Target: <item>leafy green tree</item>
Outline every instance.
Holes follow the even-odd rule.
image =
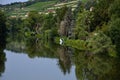
[[[3,51],[5,49],[6,45],[6,26],[5,22],[6,24],[6,19],[5,15],[1,10],[0,13],[0,77],[2,72],[3,73],[5,69],[5,63],[6,59],[5,54]]]
[[[120,5],[119,7],[120,3],[120,0],[114,0],[114,1],[109,8],[109,13],[111,17],[111,21],[110,21],[108,34],[110,37],[114,45],[115,44],[116,45],[116,49],[118,53],[119,56],[120,54],[119,55],[120,51],[120,13],[119,15],[120,11]]]
[[[114,2],[110,5],[109,10],[109,12],[110,16],[114,16],[115,18],[119,17],[120,19],[120,13],[119,15],[120,11],[120,0],[114,0]]]
[[[85,5],[85,9],[90,10],[91,7],[95,6],[96,2],[96,0],[86,0]]]
[[[6,19],[5,15],[1,10],[0,12],[0,50],[3,49],[1,50],[5,49],[6,37],[6,30],[7,32],[6,27]]]
[[[109,35],[114,45],[115,44],[116,45],[116,49],[117,49],[119,56],[120,54],[119,55],[120,51],[120,18],[115,19],[114,21],[114,19],[111,21],[110,26]]]
[[[11,39],[14,41],[16,41],[18,39],[20,41],[22,41],[24,33],[24,29],[23,20],[20,18],[8,18],[6,23],[7,27],[8,33],[9,38],[8,36],[7,39],[8,42],[12,40]],[[21,37],[20,38],[20,36],[21,36]]]
[[[58,31],[61,37],[62,36],[70,37],[70,36],[72,33],[72,29],[73,25],[72,27],[73,22],[72,24],[73,16],[72,11],[70,7],[69,7],[64,16],[62,17],[64,18],[60,23],[59,30]]]
[[[95,6],[94,7],[93,13],[94,15],[93,20],[92,20],[90,25],[91,29],[91,31],[93,31],[97,28],[96,27],[102,28],[100,27],[105,23],[106,23],[110,20],[109,11],[108,12],[109,7],[114,0],[95,0],[97,1]]]
[[[114,47],[112,43],[110,38],[103,33],[104,32],[98,31],[100,32],[94,32],[87,41],[88,42],[87,47],[90,49],[91,53],[96,54],[101,54],[106,53],[103,55],[116,56],[116,51],[115,53]]]
[[[68,9],[69,8],[65,6],[61,8],[56,10],[57,18],[58,23],[60,23],[64,18],[65,14]]]
[[[30,28],[30,31],[36,32],[36,28],[43,26],[42,25],[43,19],[42,15],[41,15],[36,11],[32,11],[30,12],[29,13],[28,17],[25,21],[25,28],[26,26],[29,30]]]
[[[56,27],[56,22],[55,15],[54,17],[52,13],[48,13],[50,14],[44,16],[44,17],[43,30],[51,29]]]
[[[42,32],[46,40],[51,40],[55,37],[53,36],[57,36],[57,29],[56,20],[56,16],[53,15],[55,14],[49,13],[48,15],[44,15],[44,20],[42,28]]]
[[[90,26],[89,26],[93,17],[91,12],[90,12],[86,10],[84,10],[84,11],[79,13],[78,16],[78,17],[76,21],[76,26],[74,30],[76,30],[74,32],[76,40],[77,39],[79,39],[86,40],[89,32],[90,32]]]

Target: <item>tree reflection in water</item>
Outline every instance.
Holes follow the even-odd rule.
[[[56,51],[57,48],[56,45],[52,45],[51,42],[47,42],[45,43],[42,41],[36,38],[31,38],[27,41],[26,42],[26,51],[29,57],[31,58],[38,57],[42,57],[53,58],[57,58]]]
[[[41,42],[43,41],[36,39],[38,38],[30,38],[32,39],[28,39],[30,40],[25,42],[27,42],[26,45],[27,43],[26,49],[27,53],[30,58],[39,57],[55,58],[56,58],[60,59],[58,60],[58,64],[63,73],[66,74],[66,72],[70,73],[71,65],[72,67],[71,60],[71,56],[68,54],[71,54],[71,52],[69,48],[56,45],[54,43],[48,42]]]
[[[116,75],[120,75],[120,72],[118,70],[118,66],[120,67],[118,63],[119,62],[116,62],[115,58],[109,56],[102,53],[101,54],[91,55],[87,55],[89,54],[84,51],[80,51],[76,50],[74,56],[74,62],[76,67],[75,72],[76,70],[76,76],[78,79],[79,80],[115,80],[120,79],[120,78],[117,77],[120,77]]]
[[[72,67],[71,60],[70,52],[72,52],[68,49],[70,48],[59,46],[61,47],[58,47],[57,51],[59,59],[59,66],[63,73],[66,74],[67,72],[70,73],[71,65]]]
[[[6,46],[6,30],[7,32],[6,27],[5,21],[6,23],[6,18],[3,12],[0,10],[0,76],[1,76],[3,72],[4,74],[5,69],[5,65],[6,57],[5,53],[3,52]]]
[[[39,57],[55,58],[56,58],[60,59],[58,60],[58,64],[63,73],[66,74],[66,72],[70,73],[71,65],[72,67],[71,60],[71,55],[70,57],[71,52],[69,48],[56,45],[53,43],[49,41],[50,42],[45,42],[44,40],[44,42],[40,40],[39,40],[36,38],[30,38],[27,42],[26,40],[27,44],[26,42],[27,46],[26,47],[27,53],[30,58]]]
[[[28,40],[24,42],[25,44],[25,50],[24,52],[31,58],[39,57],[52,58],[58,58],[58,65],[61,70],[62,71],[64,75],[68,73],[69,75],[72,65],[75,65],[75,71],[77,79],[78,80],[116,80],[120,79],[120,73],[119,69],[120,65],[119,59],[116,59],[116,57],[111,57],[105,53],[95,54],[93,55],[91,54],[87,51],[82,51],[67,47],[63,46],[55,45],[54,43],[50,42],[46,42],[39,39],[32,37],[34,38],[29,38]],[[4,59],[0,60],[0,67],[1,71],[0,72],[3,72],[4,70],[4,65],[3,63],[5,62],[5,54],[1,55],[0,56]],[[4,57],[2,57],[3,55]]]
[[[5,68],[6,55],[3,51],[1,52],[0,50],[0,75],[1,77],[3,72],[4,74]]]

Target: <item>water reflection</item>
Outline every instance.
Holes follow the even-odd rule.
[[[70,73],[71,67],[72,66],[71,61],[71,56],[69,55],[70,53],[70,49],[69,49],[66,47],[59,46],[54,44],[51,42],[43,42],[40,40],[36,38],[31,38],[31,40],[30,38],[28,42],[27,40],[27,44],[26,48],[28,55],[30,58],[39,57],[55,58],[56,58],[60,59],[58,60],[58,64],[61,70],[65,75],[67,71],[69,73]]]
[[[72,65],[71,57],[72,54],[69,48],[64,47],[56,45],[51,42],[43,42],[39,39],[31,37],[32,38],[26,39],[25,43],[24,56],[22,56],[24,55],[20,53],[19,52],[19,57],[21,54],[22,58],[18,57],[18,55],[13,52],[6,51],[8,59],[7,58],[7,63],[5,64],[10,64],[15,68],[13,69],[11,66],[11,68],[7,66],[7,70],[10,70],[6,72],[11,72],[12,69],[13,71],[12,73],[17,76],[18,76],[18,77],[23,75],[21,74],[20,76],[19,74],[19,76],[15,74],[16,73],[23,71],[24,71],[26,78],[27,80],[28,78],[28,74],[30,74],[31,74],[31,78],[32,77],[36,77],[34,76],[36,75],[32,75],[33,72],[35,74],[37,74],[35,73],[40,74],[35,79],[52,80],[65,80],[63,79],[68,80],[76,80],[75,74],[74,72],[75,68]],[[25,64],[24,65],[25,68],[22,68],[22,70],[20,67],[22,64],[20,64],[21,62]],[[12,79],[14,78],[10,77],[10,74],[8,73],[4,73],[5,76],[9,75],[9,78]],[[26,54],[29,58],[29,59],[33,59],[29,61],[28,60],[28,58],[25,59],[24,57]],[[15,66],[13,66],[17,64],[18,64],[18,66],[16,67],[20,69],[20,71],[19,70],[17,71]],[[29,68],[30,70],[32,66],[33,69],[30,71],[28,71]],[[8,46],[12,45],[8,43],[7,46]],[[15,50],[17,48],[13,48],[15,49],[12,49],[12,51]],[[15,62],[14,63],[14,65],[12,65],[13,63],[9,63],[11,62]],[[31,72],[32,70],[32,73],[26,73],[27,72]],[[3,80],[8,78],[4,78],[3,76]],[[15,56],[13,55],[17,55],[17,56]],[[30,64],[32,63],[33,65]],[[70,53],[71,55],[69,55]],[[41,75],[41,79],[40,77]],[[23,77],[22,79],[24,79]],[[30,78],[29,80],[31,80]],[[42,77],[43,76],[45,77]]]
[[[6,42],[5,35],[1,33],[0,34],[0,75],[1,77],[3,72],[4,74],[5,68],[6,55],[4,52],[4,50],[6,46]]]
[[[117,70],[119,70],[118,66],[119,68],[120,66],[119,67],[120,63],[115,60],[115,58],[110,57],[104,54],[96,55],[87,55],[89,54],[84,51],[75,50],[77,51],[75,51],[74,60],[76,68],[75,70],[76,72],[76,76],[78,80],[115,80],[120,79],[120,77],[117,75],[120,75],[120,72]]]
[[[69,73],[70,73],[71,65],[72,67],[71,62],[71,57],[69,53],[69,49],[66,47],[64,47],[60,46],[59,48],[58,46],[57,53],[59,54],[57,54],[59,58],[59,66],[62,71],[64,74]]]
[[[21,50],[21,48],[22,47],[24,46],[24,48],[22,50],[24,51],[24,54],[27,54],[29,58],[35,59],[36,57],[40,58],[44,58],[55,59],[59,60],[57,62],[58,65],[57,65],[64,75],[71,74],[75,73],[76,74],[76,78],[70,80],[116,80],[120,79],[120,73],[119,69],[120,65],[119,58],[111,57],[107,55],[104,54],[106,53],[96,54],[90,54],[90,52],[86,51],[82,51],[75,49],[74,49],[70,47],[61,46],[57,45],[50,41],[48,42],[42,41],[42,40],[37,38],[33,36],[33,37],[28,38],[17,42],[17,40],[12,43],[16,42],[16,44],[12,44],[12,46],[16,45],[17,44],[21,45],[21,47],[12,47],[8,48],[13,50],[13,51],[17,49]],[[73,66],[75,66],[75,72],[71,71]],[[11,44],[9,44],[12,40],[7,44],[7,46],[11,46]],[[6,61],[4,60],[3,60],[4,62]],[[49,61],[48,62],[49,64]]]
[[[1,52],[0,50],[0,75],[1,77],[3,72],[4,74],[5,68],[6,55],[3,51]]]
[[[120,59],[118,58],[111,61],[113,62],[110,62],[114,65],[112,65],[112,69],[110,70],[99,78],[99,80],[119,80],[120,78],[120,70],[119,72],[120,68]],[[110,65],[109,64],[109,66],[110,66]]]
[[[41,57],[55,58],[57,58],[56,51],[57,48],[56,45],[52,45],[51,42],[44,43],[40,40],[37,38],[29,38],[26,42],[26,52],[30,58]]]

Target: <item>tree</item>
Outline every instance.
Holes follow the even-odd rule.
[[[95,6],[94,7],[94,11],[93,12],[94,16],[92,21],[90,25],[91,29],[91,31],[94,31],[96,28],[97,27],[101,28],[104,23],[108,23],[109,19],[110,21],[109,10],[108,12],[109,7],[114,0],[95,0],[97,1]]]
[[[0,13],[0,49],[3,49],[1,50],[5,49],[6,37],[6,30],[7,32],[6,28],[6,26],[5,22],[6,24],[6,19],[5,15],[1,10]]]
[[[5,63],[6,59],[5,54],[3,51],[5,49],[6,41],[6,26],[5,21],[6,23],[6,18],[3,12],[1,10],[0,13],[0,77],[2,72],[3,73],[5,69]]]
[[[93,17],[91,13],[92,12],[90,12],[86,10],[84,10],[84,11],[79,13],[78,16],[77,20],[76,21],[76,26],[74,30],[76,30],[74,32],[76,40],[77,39],[87,40],[85,39],[87,38],[89,31],[90,33],[90,24]]]
[[[116,18],[118,19],[113,19],[110,24],[110,26],[109,35],[114,45],[115,44],[116,45],[116,49],[118,53],[120,53],[120,18]],[[119,55],[120,55],[120,54],[119,54]]]
[[[65,14],[68,9],[69,8],[65,6],[61,8],[56,10],[57,18],[59,24],[61,20],[62,21],[64,18]]]
[[[42,32],[46,40],[53,40],[54,36],[58,35],[57,34],[57,29],[56,20],[56,16],[53,15],[55,14],[49,13],[48,15],[44,15],[44,20],[42,28]]]
[[[72,23],[72,20],[73,16],[70,6],[63,17],[63,20],[61,21],[59,31],[58,31],[61,36],[64,36],[69,37],[72,33],[71,28],[72,30],[72,25],[71,27]]]
[[[52,13],[48,13],[50,14],[44,16],[44,17],[43,30],[52,29],[50,28],[55,28],[56,27],[56,23],[55,18]]]
[[[34,32],[38,33],[40,28],[42,27],[44,19],[43,21],[43,15],[41,15],[36,11],[32,11],[30,12],[29,13],[28,17],[24,22],[24,26],[31,31]]]
[[[87,41],[88,45],[87,43],[87,48],[90,49],[91,53],[96,54],[102,54],[112,56],[116,56],[116,53],[114,47],[110,38],[111,37],[109,37],[102,32],[103,31],[97,31],[99,32],[94,32],[94,33],[90,35],[90,37]]]
[[[111,4],[109,8],[109,12],[110,16],[119,17],[120,19],[120,0],[114,0],[113,4]]]
[[[120,11],[120,5],[119,7],[120,3],[120,0],[114,0],[114,1],[109,8],[109,13],[111,17],[111,20],[110,21],[108,34],[112,41],[115,46],[116,44],[116,49],[118,53],[119,56],[120,54],[119,55],[120,51],[120,13],[119,15]]]

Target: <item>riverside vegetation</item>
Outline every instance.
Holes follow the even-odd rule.
[[[112,1],[106,0],[105,1],[101,0],[97,1],[93,0],[87,1],[88,0],[84,1],[78,1],[75,10],[72,10],[72,7],[64,5],[62,5],[62,7],[54,9],[55,13],[51,12],[50,12],[47,14],[41,13],[41,14],[37,11],[31,11],[28,13],[28,17],[24,19],[17,17],[14,18],[8,17],[6,24],[7,25],[8,33],[11,33],[12,31],[12,34],[17,33],[21,33],[25,35],[27,37],[36,37],[42,40],[48,41],[53,40],[57,42],[59,38],[65,38],[64,40],[65,45],[70,45],[76,48],[84,50],[89,50],[87,51],[93,54],[95,54],[105,52],[107,52],[105,53],[112,56],[119,55],[120,48],[119,39],[119,15],[119,1],[117,0],[110,0]]]
[[[119,61],[120,53],[120,5],[120,0],[84,0],[76,2],[78,3],[74,10],[72,10],[73,8],[69,6],[65,5],[59,8],[52,10],[47,14],[41,13],[39,13],[38,8],[35,10],[29,11],[28,16],[29,17],[24,18],[24,19],[20,17],[9,17],[9,14],[6,20],[3,19],[5,19],[3,15],[7,13],[4,10],[4,14],[1,10],[0,13],[0,37],[0,42],[5,42],[6,31],[8,34],[9,38],[7,38],[7,40],[8,44],[11,38],[15,42],[17,38],[22,44],[22,38],[20,37],[25,37],[28,39],[25,41],[29,42],[29,41],[34,39],[35,37],[36,43],[39,39],[40,40],[44,43],[51,41],[56,42],[54,43],[59,44],[59,39],[62,38],[63,40],[63,45],[61,46],[67,46],[75,48],[81,51],[81,52],[76,51],[77,54],[74,55],[74,61],[76,66],[76,73],[79,74],[83,74],[77,69],[82,69],[79,67],[83,67],[83,65],[88,65],[85,69],[87,68],[91,73],[90,69],[94,69],[94,74],[99,74],[103,71],[97,70],[96,67],[99,67],[98,63],[103,61],[103,57],[107,55],[106,63],[101,64],[101,66],[105,66],[103,68],[104,71],[106,66],[108,68],[107,64],[111,64],[108,60],[114,59],[118,59]],[[85,62],[83,57],[85,57],[87,56],[86,60],[90,61],[90,65],[86,62]],[[80,57],[85,63],[79,65],[80,61],[79,62]],[[57,2],[61,2],[63,1],[67,3],[68,2],[70,2],[66,0],[61,0]],[[19,33],[23,35],[15,36],[11,36],[14,34],[19,34]],[[109,76],[114,74],[105,73],[103,72],[105,74]],[[115,71],[116,72],[112,71],[113,73],[117,72],[115,68],[117,66],[114,66]],[[117,79],[116,78],[116,77],[113,78],[109,80]],[[98,79],[102,80],[103,76]],[[113,61],[111,61],[117,64],[119,63]],[[80,80],[80,76],[77,75],[77,76]],[[96,65],[95,67],[93,64],[94,62]],[[53,1],[58,1],[54,0],[50,0]],[[3,44],[1,43],[0,43],[1,46]],[[94,55],[98,55],[97,57]],[[52,5],[49,6],[52,7]],[[1,38],[1,37],[5,37],[3,38]],[[96,79],[95,76],[94,79]]]

